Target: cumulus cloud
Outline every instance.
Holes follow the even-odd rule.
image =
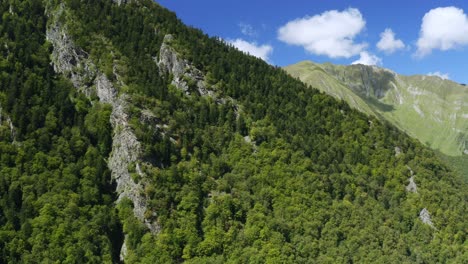
[[[256,57],[260,58],[266,61],[269,61],[269,57],[273,51],[273,47],[270,45],[259,45],[255,42],[249,42],[242,39],[237,39],[233,40],[228,40],[228,42],[238,49]]]
[[[239,23],[239,27],[241,31],[241,33],[247,36],[251,37],[255,37],[259,34],[257,32],[250,24],[244,23],[240,22],[242,23]]]
[[[434,72],[431,72],[426,75],[431,76],[436,76],[441,78],[445,80],[448,80],[449,78],[449,74],[447,73],[442,73],[438,71]]]
[[[367,47],[367,43],[355,43],[354,39],[364,28],[366,23],[358,9],[350,8],[341,12],[336,10],[327,11],[318,15],[296,19],[287,23],[278,29],[278,39],[288,44],[301,46],[307,51],[313,54],[320,55],[325,55],[331,58],[341,58],[339,57],[349,58],[358,54]]]
[[[382,59],[366,51],[362,51],[364,52],[360,52],[360,58],[357,60],[351,63],[352,64],[374,65],[382,65]]]
[[[431,53],[435,49],[443,50],[443,51],[452,49],[467,45],[468,45],[468,19],[463,10],[452,6],[453,7],[441,7],[433,9],[426,13],[423,17],[418,41],[417,42],[417,50],[415,55],[418,57],[423,57]]]
[[[390,28],[386,28],[380,35],[381,38],[377,44],[377,48],[382,51],[388,54],[394,53],[396,51],[400,49],[403,49],[405,46],[402,40],[398,39],[395,39],[395,33]]]

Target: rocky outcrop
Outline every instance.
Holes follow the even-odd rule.
[[[420,219],[423,223],[428,225],[434,228],[434,225],[431,219],[431,217],[429,211],[425,208],[423,208],[420,212],[419,217]]]
[[[414,173],[412,169],[408,166],[406,167],[409,169],[411,176],[409,179],[409,183],[406,187],[406,191],[414,193],[418,193],[417,188],[417,186],[414,180]]]
[[[233,105],[233,111],[237,119],[239,116],[240,106],[231,98],[226,96],[222,97],[216,94],[216,87],[207,85],[205,76],[201,71],[187,61],[181,58],[171,44],[174,40],[172,35],[169,34],[165,36],[160,49],[159,59],[155,58],[154,59],[157,64],[161,74],[172,74],[173,78],[171,84],[183,91],[186,95],[190,95],[194,92],[198,93],[198,95],[211,97],[218,104],[225,104],[229,102]]]
[[[402,153],[402,151],[400,147],[396,146],[395,147],[394,149],[395,153],[395,157],[399,157]]]
[[[11,141],[14,142],[16,141],[16,131],[10,117],[8,116],[6,119],[6,121],[10,129]]]
[[[418,193],[417,189],[417,185],[416,184],[414,181],[414,176],[411,176],[409,179],[409,183],[406,187],[406,191],[414,193]]]
[[[122,106],[121,108],[123,102],[118,102],[116,101],[117,97],[117,91],[113,86],[113,85],[105,75],[101,73],[100,72],[94,82],[97,94],[98,97],[100,101],[105,103],[112,104],[114,108],[114,106],[118,106],[120,110],[123,110]],[[124,111],[119,111],[118,113],[122,115],[124,115]]]
[[[11,118],[7,115],[4,116],[2,108],[0,104],[0,126],[2,125],[4,121],[5,121],[10,131],[11,142],[15,142],[16,140],[16,130],[12,122]]]
[[[126,257],[128,253],[128,249],[126,243],[123,243],[120,253],[119,257],[122,264],[123,262],[124,264],[125,257]],[[129,240],[128,239],[128,237],[126,234],[124,240],[125,241]]]
[[[173,74],[172,84],[183,91],[188,95],[190,95],[192,89],[196,90],[201,96],[206,96],[215,97],[214,91],[208,88],[205,82],[205,77],[203,73],[192,65],[186,60],[179,58],[176,51],[172,48],[170,44],[173,40],[172,35],[166,35],[160,50],[160,55],[159,60],[157,63],[159,68],[162,73],[169,73]]]
[[[120,94],[114,85],[96,66],[91,60],[86,52],[75,45],[73,41],[69,36],[65,27],[57,21],[63,12],[63,4],[60,9],[48,15],[52,22],[47,29],[47,40],[51,42],[53,46],[52,59],[54,69],[57,73],[61,73],[68,77],[72,82],[74,87],[86,94],[88,97],[93,94],[97,95],[100,102],[112,105],[112,111],[110,120],[113,130],[113,135],[112,150],[108,162],[108,166],[111,172],[112,178],[116,183],[116,190],[119,195],[117,203],[124,198],[130,199],[134,206],[133,210],[135,217],[147,226],[151,233],[156,234],[160,229],[159,225],[154,221],[145,218],[145,213],[147,210],[147,202],[143,191],[146,180],[144,174],[141,170],[138,163],[141,152],[141,146],[129,124],[128,109],[128,97],[125,93]],[[137,183],[132,178],[128,168],[135,164],[141,180]],[[126,251],[125,242],[122,251],[124,257]],[[118,81],[119,76],[115,76]]]
[[[52,43],[53,49],[51,56],[55,72],[64,74],[67,78],[68,77],[76,88],[90,97],[91,92],[90,87],[94,82],[98,72],[94,64],[89,60],[88,55],[85,51],[75,45],[74,43],[67,33],[65,28],[59,22],[58,18],[62,16],[64,12],[64,6],[62,3],[57,10],[50,12],[49,17],[51,22],[46,32],[46,39]]]
[[[112,0],[113,2],[120,6],[120,5],[125,4],[132,2],[132,0]]]

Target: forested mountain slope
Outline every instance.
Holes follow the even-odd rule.
[[[64,262],[75,263],[106,263],[123,261],[130,263],[461,263],[468,260],[467,243],[467,185],[427,148],[390,125],[351,109],[348,104],[310,88],[284,72],[181,23],[175,15],[152,1],[68,0],[7,0],[1,2],[0,53],[0,263]]]

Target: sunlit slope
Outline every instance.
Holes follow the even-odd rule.
[[[346,101],[355,108],[369,114],[375,114],[389,121],[430,147],[450,156],[458,156],[468,152],[468,88],[454,82],[436,77],[419,75],[411,76],[402,76],[391,71],[373,66],[355,65],[346,66],[329,64],[316,64],[309,61],[305,61],[284,68],[287,72],[316,88]]]

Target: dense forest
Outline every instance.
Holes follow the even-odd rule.
[[[127,263],[468,263],[468,187],[458,174],[451,171],[430,149],[389,125],[351,109],[348,105],[301,83],[280,69],[239,51],[217,38],[207,36],[200,31],[186,26],[171,12],[149,0],[128,1],[120,5],[110,0],[5,0],[0,3],[0,168],[0,263],[114,263],[123,256]],[[56,72],[51,55],[55,47],[46,38],[53,11],[65,10],[58,21],[66,27],[70,37],[129,101],[128,118],[131,129],[141,143],[140,164],[129,166],[133,182],[145,184],[141,194],[148,200],[145,218],[156,222],[160,229],[153,233],[133,215],[133,201],[118,198],[108,161],[113,149],[112,105],[103,102],[94,94],[83,93],[75,88],[70,76]],[[163,42],[172,47],[182,59],[204,74],[204,81],[216,96],[207,96],[197,92],[196,84],[187,79],[188,91],[181,90],[174,82],[174,73],[163,71],[157,63]],[[423,208],[430,212],[431,222],[426,224],[418,217]],[[417,192],[406,191],[413,172]],[[122,256],[121,248],[125,242],[126,253]],[[166,43],[168,33],[173,39]]]

